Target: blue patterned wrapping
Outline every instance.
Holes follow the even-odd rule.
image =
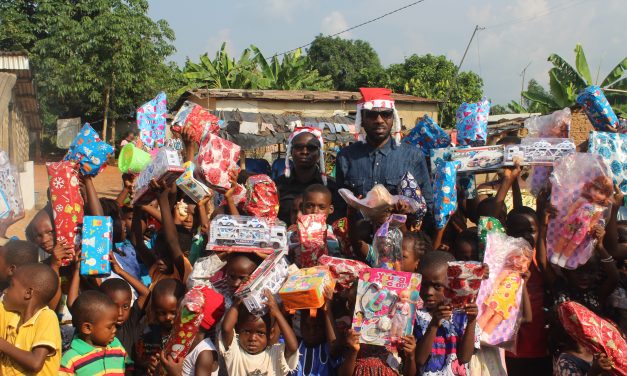
[[[455,211],[457,208],[457,196],[456,185],[457,169],[460,165],[460,162],[441,162],[436,165],[435,177],[433,182],[434,202],[434,214],[437,228],[441,229],[445,227],[450,217]]]
[[[140,134],[139,134],[141,142],[149,149],[155,149],[164,146],[166,134],[166,120],[165,116],[167,112],[167,107],[166,94],[162,91],[154,98],[137,109],[137,124]]]
[[[599,132],[591,131],[589,138],[589,145],[588,152],[600,155],[609,168],[611,176],[614,182],[624,194],[627,194],[627,134],[604,132]]]
[[[490,103],[488,99],[483,99],[476,103],[462,103],[456,113],[457,140],[459,145],[464,146],[481,146],[485,144],[487,137],[487,126],[490,107]]]
[[[445,148],[432,149],[430,152],[430,168],[431,176],[433,177],[435,176],[436,168],[437,164],[441,162],[451,161],[453,151],[457,148],[454,147],[449,147]]]
[[[428,157],[430,154],[430,150],[440,148],[448,147],[451,141],[449,135],[431,118],[426,114],[418,121],[415,126],[404,140],[405,143],[418,147],[423,151],[424,155]]]
[[[112,249],[112,221],[111,217],[99,216],[85,216],[82,231],[82,259],[80,263],[80,275],[85,276],[98,277],[109,276],[111,271],[109,255]]]
[[[617,117],[606,98],[603,92],[599,86],[589,86],[582,91],[577,98],[577,103],[582,106],[585,112],[593,126],[598,131],[602,131],[611,129],[615,129],[619,127],[619,122]]]
[[[427,205],[418,183],[410,172],[406,172],[405,174],[399,183],[398,187],[398,191],[400,195],[410,198],[416,201],[418,209],[413,215],[417,217],[418,221],[420,223],[426,214],[427,210]]]
[[[114,147],[101,140],[97,132],[86,122],[82,129],[72,143],[63,160],[78,162],[81,174],[88,176],[96,176],[99,172],[103,170],[106,165],[108,158],[113,155]]]
[[[475,174],[466,174],[460,173],[457,177],[457,183],[463,193],[463,197],[469,199],[474,199],[477,195]]]

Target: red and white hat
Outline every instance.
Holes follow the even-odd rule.
[[[327,185],[327,180],[325,168],[324,151],[324,140],[322,136],[322,132],[319,128],[305,127],[300,127],[295,129],[290,135],[287,142],[286,147],[286,157],[285,164],[284,175],[289,178],[291,170],[290,167],[292,143],[294,139],[297,136],[303,133],[309,133],[313,135],[318,141],[320,145],[320,149],[319,168],[322,178],[324,185]]]
[[[394,119],[392,129],[392,136],[397,144],[400,144],[401,120],[395,107],[395,103],[391,96],[392,92],[386,88],[359,88],[362,98],[357,104],[357,110],[355,124],[355,129],[358,139],[363,141],[364,137],[361,133],[361,125],[362,121],[361,114],[361,110],[370,110],[374,108],[383,108],[392,109],[394,114]]]

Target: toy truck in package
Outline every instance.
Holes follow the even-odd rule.
[[[283,222],[270,223],[262,218],[242,216],[218,215],[211,223],[209,240],[207,248],[214,251],[262,252],[269,254],[286,249],[287,245],[287,239],[286,228]]]

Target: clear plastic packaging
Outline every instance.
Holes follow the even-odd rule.
[[[13,215],[14,218],[20,218],[24,213],[24,205],[20,185],[20,179],[18,169],[11,165],[7,155],[4,151],[0,150],[0,219],[5,219]]]

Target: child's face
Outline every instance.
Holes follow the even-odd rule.
[[[3,289],[7,287],[10,276],[13,274],[12,269],[9,265],[7,265],[5,257],[5,249],[2,248],[4,247],[0,247],[0,289]]]
[[[261,353],[266,349],[268,342],[268,329],[264,321],[259,317],[250,316],[249,319],[238,325],[239,344],[246,352],[253,355]]]
[[[47,215],[39,215],[36,217],[36,221],[33,226],[35,234],[35,243],[40,247],[47,253],[51,254],[53,250],[55,242],[54,239],[54,230],[51,221]]]
[[[171,295],[165,295],[161,296],[153,296],[153,307],[155,315],[157,322],[161,328],[168,330],[172,327],[175,318],[177,313],[178,307],[178,302],[175,296]]]
[[[334,211],[332,203],[331,196],[323,193],[317,192],[308,192],[303,197],[302,210],[303,214],[309,215],[310,214],[321,214],[330,215]]]
[[[123,224],[125,228],[125,230],[127,234],[131,232],[132,226],[133,216],[133,212],[131,211],[123,214],[122,217]]]
[[[227,283],[230,289],[236,290],[243,283],[247,281],[250,276],[254,271],[257,267],[257,265],[249,259],[245,257],[236,257],[228,261],[226,268]]]
[[[432,311],[442,304],[444,300],[444,295],[445,291],[448,286],[447,269],[446,265],[441,265],[434,268],[430,268],[427,270],[423,270],[422,277],[420,296],[424,302],[424,306],[428,311]]]
[[[414,251],[414,239],[404,238],[402,244],[402,257],[401,270],[405,272],[416,272],[419,264],[420,260],[416,258],[416,255]]]
[[[574,270],[562,269],[563,270],[569,285],[573,286],[580,291],[585,291],[590,289],[593,287],[598,271],[598,265],[596,259],[590,259],[587,263]]]
[[[113,301],[117,305],[118,316],[116,322],[116,324],[118,327],[128,320],[130,314],[130,310],[132,303],[132,297],[129,291],[120,290],[116,290],[107,294]]]
[[[510,221],[510,225],[507,231],[509,236],[522,238],[529,242],[532,248],[534,248],[537,242],[539,233],[536,219],[532,216],[527,214],[517,215],[513,221]]]
[[[102,314],[98,321],[97,321],[91,325],[91,333],[88,334],[93,345],[96,346],[104,347],[111,343],[114,340],[116,332],[116,323],[118,319],[118,310],[114,307],[108,307]]]
[[[301,333],[304,343],[308,346],[315,346],[319,345],[324,342],[325,338],[325,329],[321,321],[323,313],[319,311],[317,317],[310,317],[309,312],[301,311]]]
[[[6,310],[21,312],[23,308],[27,306],[28,300],[32,298],[32,290],[34,289],[28,287],[24,284],[19,276],[15,276],[10,279],[9,286],[4,292],[3,299]]]
[[[475,254],[473,244],[465,240],[459,240],[455,242],[453,249],[453,254],[456,260],[461,261],[472,261],[476,257]]]

